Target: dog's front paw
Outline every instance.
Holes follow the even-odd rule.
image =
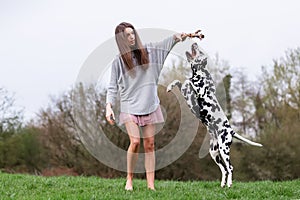
[[[171,91],[173,87],[172,84],[170,84],[167,86],[167,90],[165,91],[170,92]]]
[[[175,80],[167,86],[167,92],[170,92],[173,88],[175,86],[180,84],[180,81],[179,80]]]

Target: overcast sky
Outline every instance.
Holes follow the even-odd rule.
[[[203,1],[199,0],[179,1],[172,0],[130,1],[89,1],[27,0],[0,0],[0,87],[4,87],[15,94],[17,105],[25,108],[26,117],[32,117],[42,107],[46,107],[50,100],[49,95],[59,95],[70,88],[75,81],[82,65],[89,55],[101,44],[114,36],[114,30],[116,25],[123,21],[131,22],[137,28],[160,28],[180,32],[192,32],[200,28],[206,36],[202,46],[209,55],[219,54],[220,58],[229,62],[231,68],[245,68],[245,72],[251,77],[255,77],[261,73],[261,66],[271,66],[272,60],[282,57],[287,49],[292,49],[300,46],[300,1],[296,0],[218,0]]]

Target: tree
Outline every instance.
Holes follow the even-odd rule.
[[[241,169],[246,172],[251,179],[261,179],[284,180],[298,178],[300,175],[299,171],[300,161],[299,155],[300,151],[299,145],[300,135],[300,62],[300,48],[286,51],[285,57],[275,60],[272,68],[268,71],[264,66],[260,84],[260,88],[255,96],[256,122],[258,122],[260,132],[259,136],[260,142],[265,146],[261,149],[252,149],[248,148],[243,151],[244,157]]]
[[[279,128],[281,124],[281,120],[285,118],[286,113],[280,113],[278,108],[285,106],[289,107],[293,110],[299,113],[300,105],[300,48],[295,49],[286,51],[285,56],[278,60],[274,60],[273,70],[269,73],[266,68],[263,68],[263,74],[261,82],[264,97],[264,101],[263,105],[267,112],[267,116],[266,121],[269,123],[274,123]]]
[[[255,135],[255,131],[254,133],[255,128],[254,123],[255,125],[253,114],[254,116],[255,110],[253,102],[253,97],[256,91],[253,83],[250,82],[245,74],[242,69],[238,69],[234,74],[232,91],[231,89],[233,98],[232,102],[233,112],[233,125],[237,127],[237,128],[241,133],[251,135]]]
[[[208,65],[208,69],[210,72],[216,86],[216,95],[218,100],[228,119],[230,120],[232,116],[232,107],[231,88],[231,82],[232,76],[229,71],[230,70],[230,66],[228,62],[224,60],[220,59],[219,54],[214,54],[216,55],[210,59]]]
[[[0,137],[4,137],[4,135],[9,133],[11,134],[18,130],[22,125],[23,115],[23,110],[19,108],[15,105],[15,102],[14,95],[10,93],[4,88],[0,88],[0,132],[1,136]]]

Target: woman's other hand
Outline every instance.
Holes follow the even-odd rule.
[[[115,123],[115,117],[114,113],[112,109],[112,107],[110,103],[107,103],[106,108],[106,119],[109,123],[110,125],[114,125]]]

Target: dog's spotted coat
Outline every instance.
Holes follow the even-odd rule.
[[[232,179],[233,167],[230,162],[230,146],[232,142],[232,137],[234,137],[255,146],[262,146],[261,144],[253,142],[237,134],[231,127],[228,120],[221,107],[215,95],[215,86],[212,78],[207,68],[207,56],[203,53],[200,50],[197,43],[193,43],[191,48],[192,52],[186,52],[187,60],[191,65],[192,73],[192,77],[184,82],[183,85],[179,80],[175,80],[168,86],[167,91],[171,91],[174,86],[177,86],[186,100],[189,107],[194,115],[201,120],[201,121],[207,128],[210,135],[210,154],[212,158],[219,167],[222,173],[221,187],[225,187],[226,181],[229,188],[232,184]]]

